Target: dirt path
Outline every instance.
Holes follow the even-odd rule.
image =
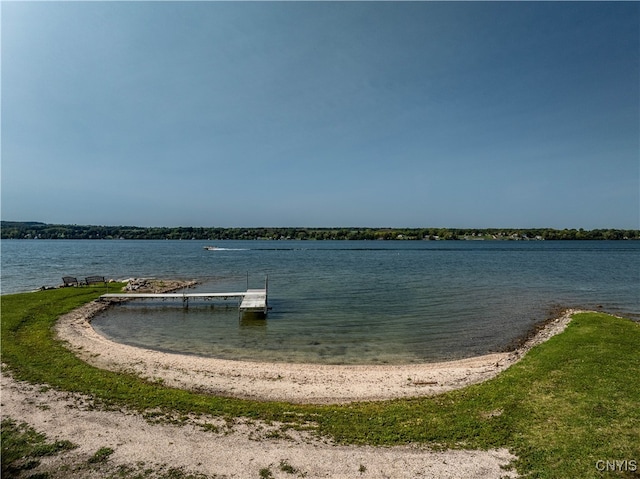
[[[40,467],[28,473],[48,471],[53,478],[98,478],[111,476],[122,470],[140,471],[150,468],[158,470],[176,468],[188,473],[198,473],[213,477],[238,478],[260,478],[268,469],[274,479],[302,477],[309,478],[445,478],[494,479],[517,476],[500,468],[514,459],[506,450],[433,452],[419,447],[394,447],[386,448],[337,446],[297,432],[280,433],[277,426],[239,420],[231,426],[216,418],[199,419],[210,425],[208,431],[194,423],[181,426],[149,423],[139,415],[133,413],[93,410],[88,399],[74,395],[48,390],[15,381],[5,373],[2,378],[2,418],[9,417],[18,422],[26,422],[38,431],[45,433],[49,439],[66,439],[78,444],[79,448],[50,459],[45,459]],[[106,463],[90,465],[89,460],[101,447],[115,450]]]

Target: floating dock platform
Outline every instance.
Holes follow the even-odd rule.
[[[261,313],[266,316],[268,308],[267,293],[267,288],[263,289],[250,289],[246,291],[239,307],[241,313],[247,312],[248,313]]]

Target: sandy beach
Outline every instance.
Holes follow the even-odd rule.
[[[81,445],[61,459],[48,459],[40,466],[54,471],[63,466],[55,462],[82,461],[102,447],[111,447],[115,452],[110,458],[109,467],[144,463],[148,465],[167,465],[210,476],[240,478],[259,477],[259,470],[269,469],[273,477],[295,477],[278,466],[284,463],[290,465],[299,473],[297,477],[318,478],[383,477],[406,478],[422,477],[439,478],[489,478],[518,477],[515,473],[503,469],[514,457],[506,450],[474,451],[432,451],[422,447],[399,447],[381,448],[337,445],[304,433],[288,431],[286,437],[271,437],[267,432],[277,426],[238,418],[232,425],[218,418],[198,418],[183,426],[148,423],[139,414],[128,411],[100,411],[90,407],[91,400],[74,394],[54,391],[15,381],[9,373],[2,376],[2,416],[26,422],[52,439],[67,439]],[[549,323],[517,351],[442,363],[393,366],[346,366],[243,362],[164,353],[127,346],[110,341],[95,332],[90,323],[92,317],[108,305],[100,302],[92,302],[60,318],[56,326],[57,337],[79,357],[97,367],[115,371],[125,371],[150,380],[162,380],[166,385],[223,396],[302,403],[340,403],[433,395],[489,379],[516,362],[527,350],[563,330],[576,311],[569,311]],[[77,477],[105,477],[103,470],[82,470]],[[215,431],[198,428],[198,420],[220,425]]]

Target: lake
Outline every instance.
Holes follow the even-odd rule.
[[[558,307],[584,307],[640,319],[640,242],[630,241],[210,241],[80,240],[2,240],[2,294],[61,284],[62,276],[102,275],[112,278],[147,277],[198,280],[196,291],[226,292],[262,287],[268,274],[270,311],[267,320],[240,319],[235,302],[227,306],[216,303],[191,303],[186,311],[180,302],[131,302],[115,306],[93,320],[95,330],[118,342],[154,349],[232,359],[307,362],[335,364],[390,364],[424,362],[467,357],[505,349]],[[205,251],[207,244],[225,249]]]

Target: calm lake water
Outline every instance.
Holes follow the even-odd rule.
[[[94,319],[93,327],[102,334],[120,342],[153,349],[235,359],[360,364],[421,362],[466,357],[504,349],[537,322],[546,318],[554,307],[576,306],[603,310],[640,320],[640,241],[526,242],[461,241],[457,242],[391,241],[382,242],[348,241],[194,241],[2,240],[2,294],[31,290],[47,285],[59,285],[63,275],[78,276],[102,275],[116,279],[140,277],[195,279],[201,284],[194,291],[241,291],[247,287],[247,272],[250,287],[262,287],[268,274],[270,312],[267,320],[240,320],[235,301],[228,305],[190,302],[189,310],[182,309],[182,302],[133,302],[115,306]],[[214,251],[203,250],[205,245],[215,245],[226,249]]]

